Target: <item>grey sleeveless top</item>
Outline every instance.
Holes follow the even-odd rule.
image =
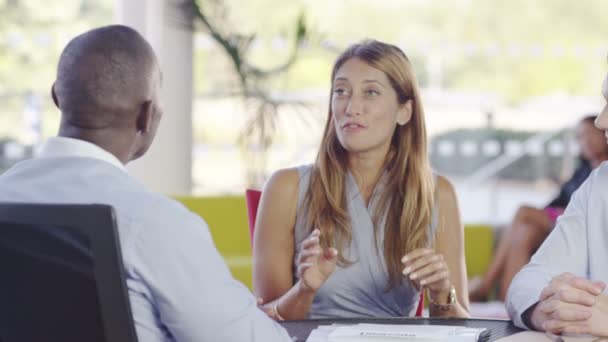
[[[349,171],[346,181],[346,195],[352,228],[352,244],[342,252],[346,259],[353,262],[350,266],[338,267],[316,293],[308,318],[355,317],[393,317],[414,316],[420,294],[405,277],[401,285],[386,292],[389,277],[383,254],[383,245],[385,218],[381,220],[378,232],[378,248],[374,247],[375,242],[372,215],[383,191],[384,183],[381,179],[376,186],[369,200],[369,207],[366,206],[353,177]],[[304,199],[309,185],[312,165],[298,166],[299,180],[299,189],[296,222],[294,231],[295,239],[294,269],[298,268],[296,264],[302,242],[311,232],[310,226],[307,222],[308,208],[305,207]],[[431,224],[429,228],[429,241],[432,241],[436,229],[437,211],[434,210]]]

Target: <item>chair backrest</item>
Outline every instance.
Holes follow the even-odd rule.
[[[2,279],[0,283],[0,342],[75,341],[106,342],[113,341],[137,342],[123,272],[123,267],[113,209],[109,206],[97,205],[10,204],[0,203],[0,267]]]
[[[253,243],[253,236],[255,227],[255,223],[257,215],[257,210],[261,196],[262,192],[258,190],[250,189],[246,189],[246,199],[248,215],[249,226],[251,242]],[[424,292],[421,292],[420,297],[416,311],[415,316],[418,317],[422,317],[424,306]]]
[[[257,211],[262,192],[260,190],[248,189],[246,191],[246,200],[248,216],[249,229],[250,235],[250,240],[253,244],[253,236],[255,227],[255,223],[257,215]]]

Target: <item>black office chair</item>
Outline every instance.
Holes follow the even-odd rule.
[[[0,202],[0,342],[47,342],[51,341],[72,342],[137,342],[123,272],[123,267],[113,209],[105,205],[6,204]]]

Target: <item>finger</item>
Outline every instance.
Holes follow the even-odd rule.
[[[301,276],[306,270],[314,265],[314,264],[310,262],[305,262],[307,263],[302,263],[298,264],[297,271],[298,269],[298,275],[300,275]]]
[[[413,272],[416,272],[421,269],[432,263],[438,262],[442,257],[439,257],[435,254],[431,254],[429,255],[425,255],[414,260],[410,263],[405,263],[406,267],[403,270],[403,274],[406,275]]]
[[[558,276],[554,276],[550,281],[548,286],[555,288],[558,288],[569,282],[572,279],[576,277],[575,275],[569,272],[564,272],[566,273],[559,274]]]
[[[601,281],[596,281],[592,283],[594,284],[594,285],[600,289],[601,289],[601,293],[602,292],[606,289],[607,284],[605,282]]]
[[[308,235],[307,239],[319,238],[319,237],[321,234],[320,230],[317,228],[316,228],[311,231],[312,232]]]
[[[566,322],[585,321],[591,317],[591,312],[583,310],[572,308],[564,308],[555,311],[549,316],[554,319]]]
[[[407,254],[401,259],[402,263],[407,263],[422,256],[434,253],[434,249],[424,248],[420,248],[414,250]]]
[[[587,279],[580,277],[576,277],[571,279],[570,279],[568,283],[572,286],[578,289],[586,291],[591,294],[596,296],[602,293],[603,288],[602,287]]]
[[[259,306],[263,305],[264,302],[262,298],[261,297],[257,297],[257,305]]]
[[[542,301],[558,293],[562,293],[565,291],[578,293],[581,291],[593,297],[599,295],[603,290],[602,283],[592,282],[584,278],[575,276],[568,273],[554,278],[546,288],[542,291],[539,299]],[[595,298],[591,304],[595,303]],[[578,302],[582,304],[584,302]]]
[[[435,255],[428,258],[428,263],[422,267],[418,269],[413,270],[413,271],[410,275],[410,279],[421,279],[430,275],[436,272],[441,271],[448,268],[440,255]]]
[[[299,263],[307,262],[309,258],[318,257],[322,252],[323,251],[319,248],[314,248],[316,249],[310,249],[302,250],[299,255],[298,262]]]
[[[576,325],[569,325],[565,326],[562,330],[562,333],[567,334],[583,335],[584,334],[591,334],[591,328],[588,324],[584,323],[586,324]]]
[[[585,322],[576,322],[564,321],[555,319],[551,319],[543,322],[543,329],[547,332],[554,334],[560,334],[572,331],[585,331]]]
[[[448,279],[449,279],[449,272],[446,268],[446,270],[440,271],[435,273],[430,276],[420,280],[420,285],[424,286],[444,281]]]
[[[574,304],[566,303],[553,297],[551,299],[543,301],[539,309],[541,312],[554,319],[562,320],[567,321],[578,321],[585,320],[591,317],[591,313],[589,308],[585,306]]]
[[[321,233],[320,229],[317,228],[313,229],[313,230],[310,235],[312,237],[318,237],[322,234]]]
[[[305,256],[303,257],[312,256],[316,256],[321,254],[322,253],[322,249],[319,247],[310,247],[312,248],[305,249],[300,251],[300,256]]]
[[[561,281],[554,278],[541,292],[539,300],[544,300],[549,298],[562,291],[571,291],[576,289],[569,283],[573,278],[571,278],[566,281]]]
[[[563,281],[567,281],[577,276],[572,273],[568,272],[566,272],[557,276],[552,279],[552,283],[554,281],[560,282]]]
[[[588,311],[572,309],[566,309],[562,310],[559,310],[553,313],[552,317],[560,320],[569,322],[578,321],[585,321],[592,317],[592,313]]]
[[[432,263],[420,269],[415,271],[410,274],[410,279],[415,280],[420,280],[428,277],[436,273],[445,271],[447,270],[447,266],[443,263]]]
[[[300,248],[305,249],[309,248],[319,245],[319,237],[317,236],[311,236],[303,241]]]
[[[331,260],[337,258],[338,252],[336,248],[330,247],[332,248],[327,248],[323,253],[324,258],[327,260]]]
[[[566,288],[556,292],[553,297],[559,300],[567,303],[583,305],[587,306],[591,306],[595,304],[597,300],[596,296],[592,295],[585,291],[580,290],[575,288]]]
[[[543,322],[542,327],[545,332],[553,334],[560,335],[567,324],[564,322],[556,320],[546,320],[548,321]]]
[[[544,288],[543,289],[539,297],[539,301],[544,301],[549,298],[553,296],[558,290],[558,288],[550,282],[550,284]]]

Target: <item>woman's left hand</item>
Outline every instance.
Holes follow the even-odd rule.
[[[280,321],[282,320],[277,311],[276,310],[276,306],[271,305],[271,303],[264,303],[263,299],[259,297],[257,299],[257,304],[259,309],[263,311],[267,316],[276,321]]]
[[[435,250],[428,248],[419,248],[405,255],[401,260],[404,266],[403,272],[404,276],[408,277],[414,284],[420,288],[424,287],[428,288],[431,292],[436,293],[448,292],[451,286],[450,279],[450,272],[442,254],[436,253]]]

